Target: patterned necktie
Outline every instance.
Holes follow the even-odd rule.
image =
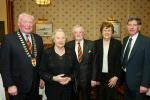
[[[32,45],[29,39],[29,35],[26,35],[26,41],[27,47],[30,53],[32,53]]]
[[[123,61],[123,65],[125,65],[127,62],[129,58],[129,53],[131,46],[132,38],[130,38],[128,43],[126,47],[126,49],[124,53]]]
[[[78,59],[79,63],[82,61],[83,57],[83,53],[81,47],[80,42],[78,42]]]

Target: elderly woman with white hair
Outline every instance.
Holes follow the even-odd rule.
[[[61,29],[57,29],[54,33],[53,39],[54,45],[54,46],[46,50],[44,54],[43,55],[41,63],[40,71],[41,79],[42,77],[45,81],[45,91],[47,98],[47,100],[71,100],[73,95],[73,83],[75,78],[77,74],[78,68],[77,70],[78,64],[78,63],[75,52],[70,49],[66,47],[65,48],[66,37],[64,31]]]

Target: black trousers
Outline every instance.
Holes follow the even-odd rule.
[[[97,86],[97,100],[116,100],[117,96],[117,94],[115,88],[112,88],[108,87],[108,83],[111,77],[110,77],[109,73],[102,73],[102,75],[100,79],[100,84],[101,85]]]
[[[83,83],[79,83],[78,88],[78,95],[75,100],[91,100],[91,87],[90,83],[85,83],[87,84]]]
[[[18,93],[18,95],[14,96],[9,96],[10,100],[40,100],[39,91],[39,86],[32,84],[32,86],[29,92],[27,93]]]

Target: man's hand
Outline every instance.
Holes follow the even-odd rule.
[[[17,87],[14,85],[9,87],[8,88],[8,93],[13,96],[17,95],[18,93]]]
[[[39,87],[42,89],[44,88],[45,84],[44,80],[40,79]]]
[[[97,81],[95,81],[91,80],[91,86],[94,87],[97,85]]]
[[[148,90],[148,88],[143,86],[140,86],[140,93],[146,93]]]

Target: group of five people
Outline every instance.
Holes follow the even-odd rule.
[[[102,36],[102,38],[95,41],[87,40],[84,38],[85,32],[84,28],[80,25],[74,26],[72,32],[74,40],[66,43],[66,35],[63,29],[56,29],[54,33],[52,38],[54,43],[52,47],[45,50],[43,46],[42,38],[36,34],[32,33],[33,29],[34,22],[34,18],[32,15],[25,13],[21,13],[18,19],[18,23],[19,31],[7,35],[1,49],[0,66],[1,64],[0,73],[1,73],[5,89],[7,90],[11,100],[39,100],[38,91],[39,87],[43,88],[45,85],[45,92],[48,100],[72,100],[73,98],[76,100],[90,100],[91,96],[91,87],[96,87],[97,100],[115,100],[116,92],[115,85],[116,87],[117,82],[123,83],[124,87],[124,96],[125,100],[147,100],[147,96],[145,94],[150,86],[150,72],[149,74],[150,66],[150,42],[149,38],[144,36],[140,33],[141,25],[141,19],[137,17],[130,17],[127,22],[127,28],[130,35],[123,40],[123,46],[120,41],[111,37],[114,33],[114,27],[111,23],[107,22],[103,22],[100,28],[100,32]]]

